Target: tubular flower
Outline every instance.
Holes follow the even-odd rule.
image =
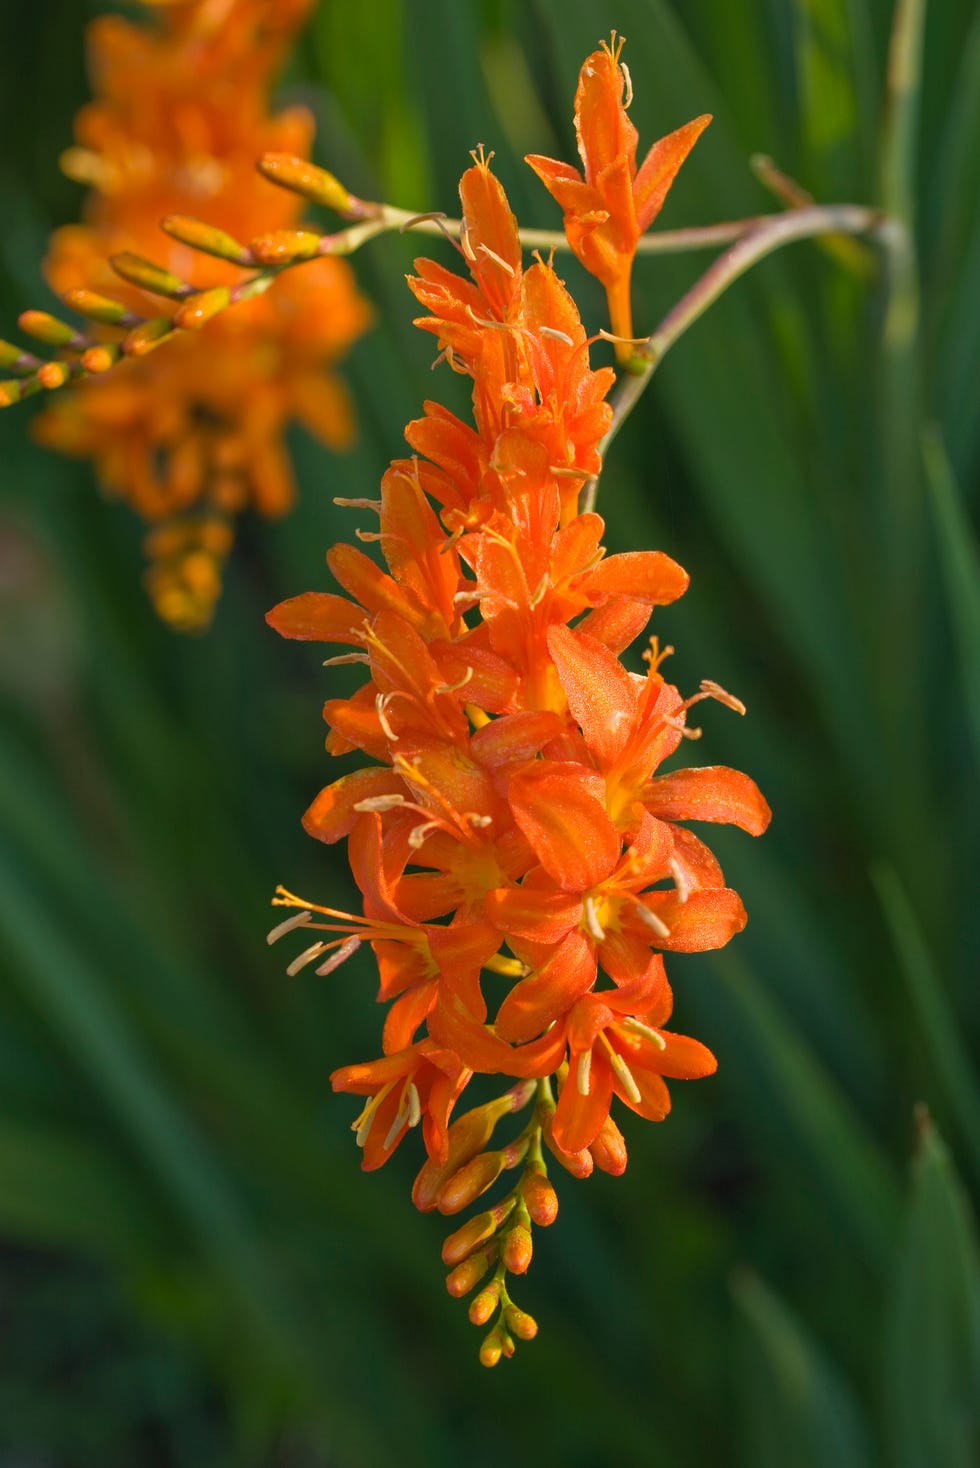
[[[250,506],[267,517],[285,513],[294,496],[291,468],[282,440],[286,424],[296,419],[329,446],[340,450],[352,441],[353,423],[346,389],[330,369],[367,325],[370,313],[344,260],[319,258],[276,279],[270,289],[209,324],[206,332],[186,331],[160,351],[100,378],[90,378],[35,420],[40,440],[56,450],[92,459],[103,488],[125,500],[153,527],[146,538],[148,590],[161,617],[181,630],[199,630],[210,621],[237,513]],[[76,145],[63,156],[66,172],[91,186],[84,224],[57,230],[44,268],[54,290],[107,292],[141,315],[158,315],[161,301],[134,284],[121,289],[107,257],[149,255],[194,290],[231,287],[245,275],[239,266],[208,257],[159,231],[162,215],[202,215],[236,239],[295,226],[302,202],[298,195],[272,187],[255,171],[254,158],[269,149],[308,157],[313,123],[305,109],[268,113],[268,77],[310,6],[309,0],[174,0],[153,5],[154,23],[139,25],[114,17],[100,17],[89,30],[89,60],[97,97],[77,116]]]
[[[612,39],[590,55],[581,68],[575,100],[575,126],[582,169],[539,155],[529,155],[526,160],[564,211],[564,224],[569,246],[581,262],[606,288],[612,332],[620,339],[616,350],[621,361],[629,360],[633,333],[629,283],[637,242],[659,213],[673,180],[700,135],[712,118],[705,113],[654,143],[638,169],[636,159],[638,136],[626,110],[633,96],[627,67],[619,61],[624,42],[613,33]]]
[[[440,358],[472,380],[472,424],[432,401],[405,432],[415,457],[395,460],[382,479],[380,498],[353,502],[378,516],[378,528],[358,535],[379,545],[380,562],[350,545],[334,546],[326,560],[339,590],[310,590],[276,606],[267,619],[285,637],[340,646],[328,663],[361,665],[366,679],[352,695],[327,700],[328,752],[364,755],[364,766],[325,786],[303,817],[308,833],[327,844],[345,840],[363,910],[343,913],[279,890],[275,902],[293,910],[269,940],[295,929],[314,940],[289,966],[330,973],[364,943],[374,950],[386,1012],[381,1059],[335,1071],[333,1087],[369,1098],[354,1123],[368,1169],[381,1165],[415,1125],[420,1125],[427,1155],[412,1192],[418,1207],[454,1216],[482,1198],[508,1170],[515,1175],[508,1192],[458,1227],[442,1248],[451,1295],[474,1291],[469,1318],[490,1328],[480,1358],[491,1366],[537,1327],[508,1294],[507,1280],[531,1263],[533,1225],[550,1225],[558,1210],[544,1149],[576,1177],[626,1167],[626,1143],[609,1109],[614,1102],[656,1121],[670,1110],[665,1079],[707,1076],[716,1062],[704,1045],[666,1029],[672,1002],[662,954],[719,948],[745,925],[745,911],[710,851],[684,822],[722,820],[759,835],[768,824],[769,808],[749,777],[724,768],[661,770],[692,730],[689,709],[708,697],[744,713],[739,702],[711,681],[686,700],[663,676],[664,653],[652,639],[643,675],[627,671],[619,656],[642,632],[654,608],[677,600],[689,582],[683,569],[660,551],[606,555],[601,516],[578,512],[579,490],[600,468],[599,443],[610,424],[611,369],[594,369],[576,307],[550,262],[523,260],[517,225],[482,150],[461,179],[463,275],[421,259],[409,284],[423,311],[416,324],[436,338]],[[474,1075],[507,1077],[508,1090],[452,1119],[453,1109]],[[526,1119],[503,1143],[494,1134],[520,1112]]]

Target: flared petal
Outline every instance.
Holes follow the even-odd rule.
[[[762,835],[771,820],[771,810],[754,781],[742,772],[723,766],[714,766],[679,770],[655,777],[644,794],[644,802],[648,809],[667,820],[697,820],[733,824],[753,835]]]
[[[699,137],[712,119],[710,114],[704,114],[655,142],[650,149],[634,180],[634,193],[637,221],[641,233],[647,229],[660,210],[677,173]]]
[[[552,956],[536,974],[518,981],[498,1009],[494,1027],[503,1039],[515,1042],[528,1041],[539,1035],[564,1014],[593,986],[596,974],[596,962],[591,946],[581,933],[573,932],[566,937]]]

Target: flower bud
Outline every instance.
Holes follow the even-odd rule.
[[[121,344],[123,352],[129,356],[143,357],[173,333],[172,323],[167,318],[153,318],[142,323],[129,332]]]
[[[63,296],[64,303],[80,315],[107,325],[132,326],[138,324],[139,318],[127,310],[122,303],[89,290],[78,289],[65,292]]]
[[[55,390],[65,385],[72,373],[67,363],[58,361],[50,361],[45,363],[37,370],[37,378],[43,388],[50,390]]]
[[[231,295],[228,287],[215,287],[197,293],[187,298],[174,315],[174,325],[185,330],[196,330],[201,328],[214,316],[230,305]]]
[[[531,1262],[533,1250],[533,1243],[530,1231],[525,1225],[519,1224],[509,1230],[504,1240],[502,1258],[506,1268],[511,1274],[522,1274],[526,1272]]]
[[[547,1226],[554,1222],[558,1211],[558,1196],[540,1164],[531,1164],[525,1172],[520,1185],[521,1195],[531,1220],[539,1226]]]
[[[609,1116],[588,1149],[596,1165],[601,1171],[616,1176],[622,1174],[627,1165],[627,1151],[624,1137],[616,1123]]]
[[[482,1365],[489,1368],[494,1367],[499,1361],[503,1352],[503,1335],[499,1327],[495,1327],[484,1339],[480,1347],[479,1358]]]
[[[573,1176],[583,1179],[591,1175],[594,1167],[594,1160],[588,1148],[576,1153],[568,1153],[562,1150],[553,1139],[551,1122],[550,1120],[543,1126],[543,1136],[546,1144],[558,1162]]]
[[[24,385],[19,381],[14,379],[0,382],[0,408],[9,407],[21,401],[24,395]]]
[[[445,1240],[442,1250],[442,1260],[449,1267],[455,1266],[471,1254],[491,1237],[510,1214],[515,1203],[512,1198],[475,1216]]]
[[[120,350],[115,344],[100,344],[89,348],[83,353],[80,359],[83,369],[90,374],[99,374],[108,370],[119,360]]]
[[[28,335],[48,345],[57,347],[78,346],[81,340],[74,328],[45,312],[34,310],[26,310],[19,315],[18,322],[20,328]]]
[[[493,1281],[476,1296],[471,1303],[468,1312],[469,1320],[475,1325],[479,1326],[487,1323],[496,1310],[499,1302],[500,1292],[500,1287],[497,1281]]]
[[[444,1163],[426,1162],[416,1177],[412,1192],[413,1204],[421,1211],[431,1211],[437,1207],[437,1201],[443,1189],[464,1164],[481,1152],[488,1142],[501,1115],[501,1100],[474,1108],[457,1119],[448,1130],[448,1156]]]
[[[286,154],[266,153],[258,160],[257,167],[261,174],[270,181],[320,205],[327,207],[341,214],[351,213],[352,197],[346,189],[331,173],[304,160]]]
[[[437,1205],[440,1212],[447,1215],[455,1214],[471,1204],[493,1184],[504,1168],[504,1158],[502,1152],[487,1152],[474,1157],[449,1179],[438,1194]]]
[[[24,352],[19,346],[0,340],[0,369],[30,370],[37,364],[37,359]]]
[[[198,251],[236,264],[247,265],[253,263],[246,247],[226,232],[189,216],[171,215],[161,220],[161,228],[174,239]]]
[[[535,1319],[529,1314],[513,1305],[509,1305],[505,1311],[505,1318],[508,1329],[521,1340],[529,1340],[534,1338],[538,1331],[538,1325]]]
[[[254,259],[259,263],[267,266],[284,265],[315,258],[320,254],[320,235],[311,231],[282,229],[260,235],[249,242],[249,249]]]
[[[170,298],[179,298],[187,293],[187,283],[171,272],[131,252],[123,252],[110,257],[109,263],[117,275],[125,281],[151,293]]]
[[[455,1298],[460,1298],[469,1293],[482,1280],[490,1266],[493,1250],[492,1246],[477,1251],[451,1271],[446,1280],[447,1291]]]

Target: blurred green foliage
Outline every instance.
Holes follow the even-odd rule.
[[[976,1461],[980,1315],[976,1236],[961,1181],[980,1182],[980,1125],[969,1037],[976,1032],[980,585],[970,501],[980,456],[980,18],[973,0],[899,0],[907,40],[898,99],[885,83],[892,7],[883,0],[483,0],[377,0],[362,6],[323,0],[283,85],[319,115],[319,156],[359,193],[418,209],[449,208],[471,144],[490,145],[522,223],[556,227],[552,205],[519,160],[525,150],[572,154],[571,101],[578,64],[613,24],[626,35],[640,137],[649,140],[706,109],[716,115],[664,210],[665,228],[771,209],[746,161],[763,150],[822,200],[879,201],[912,223],[918,254],[892,286],[859,280],[814,246],[799,244],[749,275],[676,347],[612,452],[600,495],[610,549],[661,546],[692,571],[692,591],[655,621],[682,686],[711,675],[746,698],[746,720],[708,710],[700,758],[749,770],[777,813],[764,841],[731,836],[716,843],[752,921],[723,954],[673,958],[678,1023],[719,1054],[718,1079],[676,1091],[668,1125],[630,1127],[627,1175],[566,1184],[521,1299],[542,1322],[539,1340],[492,1374],[477,1366],[475,1333],[442,1288],[439,1223],[410,1209],[410,1157],[363,1178],[347,1131],[350,1103],[329,1097],[329,1069],[377,1050],[370,964],[288,982],[263,940],[275,881],[341,904],[351,887],[336,853],[307,841],[298,815],[330,775],[317,710],[329,682],[311,648],[279,643],[262,620],[276,599],[327,583],[321,551],[353,528],[332,495],[370,495],[424,394],[460,394],[446,373],[430,379],[431,342],[410,328],[409,241],[383,240],[355,260],[381,321],[348,366],[362,427],[359,448],[338,460],[296,437],[302,503],[287,523],[246,529],[212,633],[180,641],[156,624],[138,585],[138,529],[126,511],[99,498],[89,472],[34,448],[23,410],[3,416],[0,522],[0,1462],[78,1468],[527,1463],[837,1468],[964,1468]],[[80,206],[55,164],[86,91],[81,32],[96,0],[15,0],[0,12],[0,305],[4,322],[45,299],[37,271],[48,231]],[[703,266],[690,256],[640,265],[636,319],[650,328]],[[602,322],[597,293],[572,261],[566,271],[589,323]]]

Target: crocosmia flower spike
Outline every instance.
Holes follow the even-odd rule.
[[[525,159],[564,211],[564,224],[569,246],[581,262],[606,288],[612,332],[620,339],[615,345],[620,362],[629,361],[633,332],[630,293],[631,270],[638,240],[658,215],[675,176],[711,117],[705,113],[653,144],[638,170],[636,162],[638,135],[626,111],[633,95],[628,70],[620,61],[624,41],[613,33],[612,39],[590,55],[581,68],[575,100],[575,126],[583,172],[564,162],[533,154]]]
[[[288,967],[330,976],[365,944],[374,951],[385,1018],[378,1057],[336,1069],[332,1087],[359,1099],[352,1125],[367,1170],[377,1169],[414,1133],[424,1156],[412,1191],[416,1207],[460,1220],[442,1247],[451,1295],[473,1295],[468,1316],[485,1333],[479,1358],[490,1367],[538,1329],[510,1292],[532,1263],[534,1229],[552,1225],[559,1210],[551,1163],[576,1177],[624,1171],[628,1148],[619,1124],[632,1113],[660,1122],[672,1105],[667,1081],[706,1077],[717,1063],[703,1043],[674,1031],[665,955],[720,948],[744,926],[746,914],[714,856],[686,822],[728,822],[759,835],[770,820],[767,804],[749,776],[725,767],[664,768],[686,740],[699,736],[687,719],[694,704],[709,698],[744,713],[740,702],[710,680],[686,698],[663,675],[668,649],[649,639],[643,674],[627,671],[620,654],[643,633],[654,608],[677,600],[689,584],[685,570],[659,550],[606,554],[601,516],[579,510],[581,490],[601,469],[600,443],[612,423],[610,367],[593,368],[579,311],[550,262],[524,260],[517,223],[482,151],[461,179],[460,273],[423,258],[409,284],[423,311],[415,323],[436,338],[439,360],[472,380],[472,424],[432,401],[405,432],[414,456],[395,460],[382,479],[379,498],[353,502],[379,519],[358,538],[378,545],[381,562],[351,544],[334,546],[326,561],[339,590],[310,590],[275,607],[268,620],[285,637],[340,645],[329,662],[361,666],[366,679],[352,695],[327,700],[328,753],[361,755],[364,765],[323,788],[303,818],[308,833],[327,844],[345,840],[362,910],[352,913],[279,890],[274,902],[291,911],[268,937],[301,937],[305,945]],[[464,1108],[464,1094],[477,1076],[491,1079]]]
[[[211,619],[238,514],[249,507],[268,517],[282,515],[295,497],[291,467],[282,439],[288,422],[298,420],[330,448],[344,449],[354,433],[348,394],[332,367],[369,323],[370,313],[345,260],[320,258],[289,272],[218,319],[211,320],[257,263],[240,240],[282,250],[294,241],[302,197],[270,185],[254,168],[263,152],[309,155],[313,120],[305,108],[269,112],[270,76],[312,5],[310,0],[158,0],[139,23],[111,15],[95,19],[87,35],[95,98],[76,118],[76,143],[62,158],[67,173],[90,186],[85,223],[56,231],[45,264],[46,279],[76,309],[102,325],[103,342],[83,354],[87,378],[35,420],[40,441],[54,449],[93,460],[102,488],[128,502],[148,525],[146,586],[160,616],[178,630],[201,631]],[[173,324],[187,328],[148,355]],[[53,363],[43,386],[55,386],[61,363]],[[111,327],[133,328],[121,348]]]

